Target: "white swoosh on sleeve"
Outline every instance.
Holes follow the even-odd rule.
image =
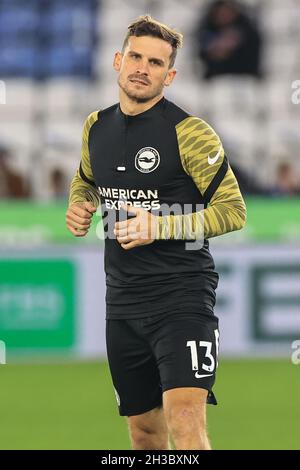
[[[222,148],[222,146],[216,156],[212,158],[209,155],[208,158],[208,162],[210,165],[214,165],[212,164],[216,163],[220,156],[221,154]]]

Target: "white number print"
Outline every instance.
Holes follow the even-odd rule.
[[[204,341],[199,341],[199,347],[203,347],[206,348],[205,354],[205,358],[209,361],[208,365],[207,361],[202,363],[200,369],[210,373],[208,374],[198,374],[199,369],[199,365],[197,349],[197,345],[195,340],[190,340],[192,341],[187,341],[187,347],[189,347],[191,351],[192,370],[195,371],[195,378],[201,378],[211,376],[216,367],[218,367],[218,361],[214,359],[213,355],[211,354],[212,348],[212,342]],[[214,330],[215,337],[216,355],[216,359],[218,358],[219,348],[219,330]]]

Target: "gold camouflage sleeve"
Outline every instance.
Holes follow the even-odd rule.
[[[227,161],[222,144],[218,136],[206,122],[196,117],[188,117],[176,126],[180,157],[184,170],[193,180],[204,199],[210,202],[206,208],[191,214],[158,216],[156,239],[180,239],[191,240],[212,238],[244,227],[246,220],[246,207],[234,174]]]
[[[99,194],[95,184],[91,168],[89,150],[88,143],[89,133],[92,126],[98,119],[98,111],[97,111],[90,114],[86,120],[84,125],[82,137],[81,158],[79,167],[71,182],[70,189],[69,204],[80,202],[91,201],[97,207],[100,201]]]

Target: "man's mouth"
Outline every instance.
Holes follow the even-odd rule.
[[[129,80],[133,83],[136,83],[141,85],[148,86],[148,83],[144,81],[137,79],[133,79]]]

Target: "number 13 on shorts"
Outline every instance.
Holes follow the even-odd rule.
[[[199,371],[199,364],[197,346],[199,343],[199,348],[205,348],[205,361],[201,364],[200,369],[210,373],[211,374],[204,374],[200,376],[197,372],[195,374],[197,378],[208,376],[212,375],[212,374],[218,365],[219,340],[219,332],[216,328],[214,331],[215,338],[216,354],[216,361],[212,354],[212,342],[206,341],[200,341],[197,345],[197,341],[193,340],[187,342],[186,347],[190,348],[191,356],[192,370],[195,371]]]

